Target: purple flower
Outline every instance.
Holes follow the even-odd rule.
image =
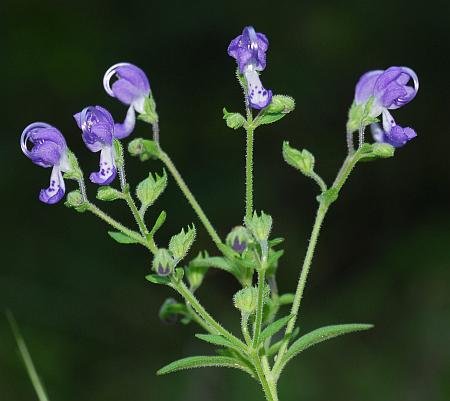
[[[113,144],[114,130],[114,122],[112,116],[107,110],[100,106],[90,106],[83,109],[81,112],[74,115],[75,120],[78,126],[82,131],[82,138],[88,148],[93,152],[100,152],[100,167],[98,172],[94,172],[90,174],[90,180],[94,183],[102,185],[108,185],[114,180],[117,172],[114,159],[114,148]]]
[[[371,110],[370,117],[378,117],[384,109],[396,109],[408,103],[413,100],[417,93],[419,88],[419,83],[418,78],[415,72],[409,68],[405,67],[391,67],[386,70],[380,70],[370,71],[362,76],[356,86],[355,93],[355,104],[364,104],[372,97],[374,97],[374,103]],[[407,85],[411,79],[413,82],[413,87]]]
[[[63,197],[65,193],[65,185],[62,173],[70,170],[67,154],[67,147],[65,139],[59,130],[48,124],[40,122],[29,124],[21,134],[21,147],[24,154],[34,163],[42,167],[47,168],[52,167],[49,188],[40,190],[39,199],[43,202],[49,204],[54,204],[60,201]],[[28,148],[28,141],[34,146],[29,150]]]
[[[395,147],[401,147],[409,141],[417,136],[416,132],[412,128],[408,127],[404,128],[396,124],[391,114],[387,110],[383,110],[383,128],[377,123],[371,125],[371,129],[372,135],[375,141],[381,143],[387,143]]]
[[[356,86],[355,93],[355,103],[358,105],[364,105],[373,97],[373,102],[369,116],[374,117],[382,116],[382,129],[379,124],[372,124],[372,134],[376,142],[381,142],[388,143],[395,147],[401,147],[417,135],[415,131],[409,127],[405,128],[397,125],[389,110],[397,109],[413,100],[417,93],[419,88],[419,83],[417,75],[412,69],[405,67],[391,67],[386,70],[378,70],[370,71],[362,76]],[[413,86],[407,84],[412,80]]]
[[[232,40],[228,48],[228,54],[237,60],[240,73],[244,75],[248,84],[248,96],[251,107],[255,109],[262,109],[269,105],[272,98],[272,92],[263,87],[259,77],[258,71],[263,71],[266,66],[266,53],[269,43],[267,37],[261,33],[256,33],[253,27],[249,26],[244,28],[243,33]]]
[[[145,100],[150,94],[150,85],[146,74],[139,68],[132,64],[123,62],[114,65],[107,70],[103,79],[103,84],[106,91],[109,95],[116,98],[129,107],[125,120],[122,124],[116,124],[115,131],[115,137],[120,139],[129,136],[134,129],[136,120],[135,111],[142,114],[144,113],[144,108]],[[118,78],[111,86],[111,79],[115,76]]]

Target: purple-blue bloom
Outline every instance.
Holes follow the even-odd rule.
[[[34,163],[42,167],[47,168],[52,167],[49,188],[40,190],[39,199],[43,202],[49,204],[54,204],[60,201],[63,197],[65,193],[65,185],[62,173],[70,170],[67,154],[67,147],[65,139],[59,130],[48,124],[40,122],[29,124],[21,134],[21,147],[24,154]],[[28,141],[34,146],[28,150]]]
[[[129,106],[125,120],[122,124],[117,123],[115,127],[115,137],[119,139],[129,136],[135,126],[136,117],[134,112],[144,113],[144,106],[145,100],[150,94],[150,85],[146,74],[139,68],[132,64],[123,62],[114,65],[107,70],[103,79],[103,84],[106,91],[109,95],[116,98],[125,104]],[[111,86],[111,79],[116,75],[117,79]]]
[[[113,140],[114,136],[114,121],[111,115],[107,110],[100,106],[89,106],[74,115],[75,120],[78,126],[82,131],[82,138],[88,148],[93,152],[100,152],[100,158],[99,171],[90,174],[90,180],[94,183],[101,185],[107,185],[111,183],[116,176],[117,170],[115,165]]]
[[[240,73],[244,75],[248,84],[248,96],[251,107],[255,109],[261,109],[267,107],[270,103],[272,96],[271,90],[267,90],[263,87],[259,77],[258,71],[263,71],[266,66],[266,53],[269,43],[267,37],[261,33],[256,33],[253,27],[249,26],[244,28],[243,33],[232,40],[228,48],[228,54],[237,60]]]
[[[373,103],[370,112],[370,117],[377,117],[382,115],[382,128],[378,125],[372,127],[372,132],[374,139],[378,142],[383,142],[388,143],[396,147],[401,147],[417,135],[414,130],[408,127],[404,128],[396,124],[395,120],[388,110],[398,109],[413,100],[417,93],[419,88],[419,82],[416,73],[411,69],[407,67],[391,67],[386,70],[380,70],[370,71],[362,76],[356,86],[355,93],[355,103],[358,105],[363,105],[373,97]],[[407,84],[412,81],[413,87]]]

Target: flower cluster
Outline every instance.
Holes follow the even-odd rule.
[[[101,186],[97,192],[97,199],[104,201],[124,200],[129,207],[139,231],[135,231],[120,223],[88,200],[81,170],[60,131],[49,124],[38,122],[27,126],[21,136],[21,150],[34,164],[52,169],[49,187],[40,191],[39,198],[44,203],[55,204],[65,196],[65,178],[78,180],[79,190],[68,193],[66,205],[80,212],[89,211],[116,229],[107,233],[120,244],[141,244],[152,254],[152,273],[145,276],[149,282],[169,286],[183,298],[182,304],[170,298],[163,305],[159,315],[166,321],[180,314],[183,323],[196,322],[208,333],[195,336],[209,343],[220,346],[219,356],[201,356],[185,358],[170,364],[159,370],[158,375],[192,367],[221,366],[241,369],[260,381],[267,400],[278,400],[277,385],[281,373],[290,360],[312,345],[337,336],[372,328],[367,324],[342,324],[322,327],[296,338],[300,329],[296,326],[304,290],[322,224],[329,208],[338,198],[344,184],[359,161],[393,156],[396,147],[401,147],[417,135],[412,128],[397,125],[390,111],[400,108],[415,98],[419,87],[417,75],[408,67],[397,67],[367,72],[358,81],[347,125],[348,153],[333,182],[328,184],[318,173],[319,164],[311,151],[296,149],[284,140],[282,154],[287,164],[318,184],[321,193],[316,198],[319,205],[295,293],[279,293],[276,276],[283,250],[278,248],[284,238],[272,238],[273,216],[255,210],[253,186],[253,146],[255,130],[261,126],[275,123],[294,110],[296,102],[290,96],[273,94],[261,84],[260,74],[266,67],[267,37],[249,26],[228,45],[228,54],[237,61],[237,79],[244,90],[245,113],[223,111],[226,125],[235,130],[242,129],[246,131],[245,176],[245,207],[243,224],[233,228],[224,241],[211,223],[168,154],[159,144],[159,124],[156,106],[147,77],[141,69],[129,63],[117,63],[106,71],[103,79],[104,91],[128,107],[124,121],[118,124],[107,109],[98,105],[89,105],[73,116],[87,148],[100,155],[99,169],[88,176],[92,182]],[[144,215],[166,189],[168,177],[167,168],[213,241],[219,254],[210,255],[205,250],[182,266],[196,238],[196,227],[192,225],[172,236],[166,248],[158,246],[155,236],[166,220],[166,211],[162,211],[150,227]],[[240,311],[242,339],[223,327],[200,303],[194,293],[203,283],[206,272],[214,267],[234,276],[242,287],[234,296],[234,305]],[[125,174],[123,150],[120,141],[133,133],[137,118],[152,125],[153,139],[135,138],[128,146],[129,153],[145,161],[151,158],[159,160],[165,167],[161,175],[149,173],[135,188],[136,203]],[[370,125],[375,143],[364,143],[364,131]],[[282,306],[291,305],[290,312],[277,319]],[[120,190],[109,186],[118,175],[120,179]],[[353,141],[354,132],[359,132],[359,148],[355,149]],[[377,124],[381,115],[382,124]]]
[[[417,75],[412,69],[405,67],[391,67],[386,70],[376,70],[367,72],[361,77],[356,86],[355,93],[355,105],[365,105],[368,101],[372,102],[369,114],[370,117],[375,118],[382,115],[382,126],[377,123],[372,124],[371,129],[375,141],[381,143],[387,143],[395,147],[401,147],[417,135],[413,129],[408,127],[404,128],[399,125],[397,125],[389,110],[397,109],[405,105],[415,98],[419,88],[419,83]],[[411,81],[414,83],[412,87],[407,84]]]
[[[145,100],[150,96],[150,87],[148,79],[141,69],[129,63],[120,63],[109,68],[105,74],[103,81],[106,92],[116,98],[129,107],[124,123],[115,123],[111,113],[103,107],[97,105],[85,107],[82,111],[74,115],[75,122],[81,130],[84,143],[91,152],[100,152],[99,172],[90,173],[90,179],[93,183],[101,185],[109,185],[115,178],[117,173],[114,139],[122,139],[130,135],[134,129],[136,117],[134,112],[143,113]],[[48,124],[37,122],[26,127],[21,136],[21,147],[23,152],[33,163],[46,168],[52,167],[50,186],[40,192],[39,198],[43,203],[54,204],[61,200],[65,193],[65,185],[62,173],[69,172],[71,168],[68,158],[69,151],[64,137],[58,129]],[[114,76],[118,78],[111,86],[111,81]]]

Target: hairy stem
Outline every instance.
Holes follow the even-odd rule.
[[[241,318],[241,327],[242,333],[247,344],[250,345],[251,343],[251,337],[249,333],[248,326],[248,320],[249,316],[247,314],[243,314]]]
[[[321,203],[318,210],[314,224],[306,254],[301,271],[296,290],[293,303],[291,309],[291,314],[293,317],[289,322],[286,329],[284,338],[285,338],[279,350],[273,371],[276,377],[278,376],[283,356],[287,349],[288,341],[287,341],[294,330],[303,294],[315,249],[321,226],[326,214],[328,207]]]
[[[194,196],[178,171],[170,158],[167,153],[160,149],[160,159],[164,164],[170,172],[184,195],[196,213],[198,217],[213,240],[216,245],[222,245],[222,241]]]
[[[297,320],[303,294],[312,260],[322,224],[329,207],[331,204],[323,200],[320,203],[316,216],[305,257],[298,282],[291,310],[293,317],[289,322],[286,329],[283,342],[278,352],[273,370],[275,377],[278,378],[282,368],[283,356],[287,349],[290,336],[294,329]],[[356,164],[361,156],[361,152],[359,148],[356,152],[350,155],[345,159],[343,164],[337,175],[332,187],[339,192]]]
[[[122,224],[118,222],[100,209],[95,205],[87,201],[88,209],[89,211],[113,227],[147,248],[150,250],[152,250],[147,240],[138,233],[134,231],[129,229]]]
[[[254,136],[254,130],[250,125],[247,130],[246,143],[246,197],[245,216],[246,220],[250,219],[252,215],[253,211],[253,158]]]
[[[226,338],[238,348],[245,352],[247,351],[247,346],[240,340],[227,330],[214,319],[205,309],[196,298],[192,292],[187,288],[185,284],[181,281],[182,282],[172,282],[172,286],[192,307],[208,325],[218,333]]]
[[[278,396],[276,390],[276,386],[271,377],[271,375],[267,374],[269,372],[265,372],[260,359],[256,352],[251,356],[251,360],[254,366],[265,395],[267,401],[278,401]]]
[[[256,349],[258,348],[259,338],[261,331],[263,315],[264,299],[265,275],[265,267],[262,267],[258,272],[258,294],[256,314],[254,331],[253,342],[253,348]]]

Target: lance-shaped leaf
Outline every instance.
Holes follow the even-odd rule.
[[[272,336],[282,329],[293,317],[293,315],[289,315],[279,319],[272,323],[263,330],[260,336],[260,341],[261,343],[265,341],[268,338]]]
[[[319,343],[341,335],[358,331],[367,330],[374,326],[370,324],[344,324],[340,325],[336,325],[326,326],[312,331],[304,335],[294,342],[284,355],[280,370],[293,358],[306,349]]]
[[[225,348],[232,349],[238,352],[242,351],[238,348],[228,340],[222,336],[221,335],[209,334],[197,334],[194,336],[199,339],[214,345]]]
[[[157,375],[163,375],[175,372],[182,370],[194,368],[209,367],[219,367],[232,368],[239,369],[244,371],[253,377],[254,375],[251,369],[242,362],[234,358],[229,357],[217,356],[196,356],[194,357],[190,357],[178,360],[171,363],[160,369],[157,373]]]
[[[164,169],[162,176],[155,174],[154,176],[150,173],[148,177],[140,183],[138,185],[136,189],[136,194],[141,203],[140,214],[143,216],[149,206],[151,206],[162,193],[165,189],[167,185],[167,175]]]
[[[112,239],[113,238],[116,242],[123,244],[134,244],[139,242],[134,239],[121,232],[112,231],[108,231],[108,233]]]

